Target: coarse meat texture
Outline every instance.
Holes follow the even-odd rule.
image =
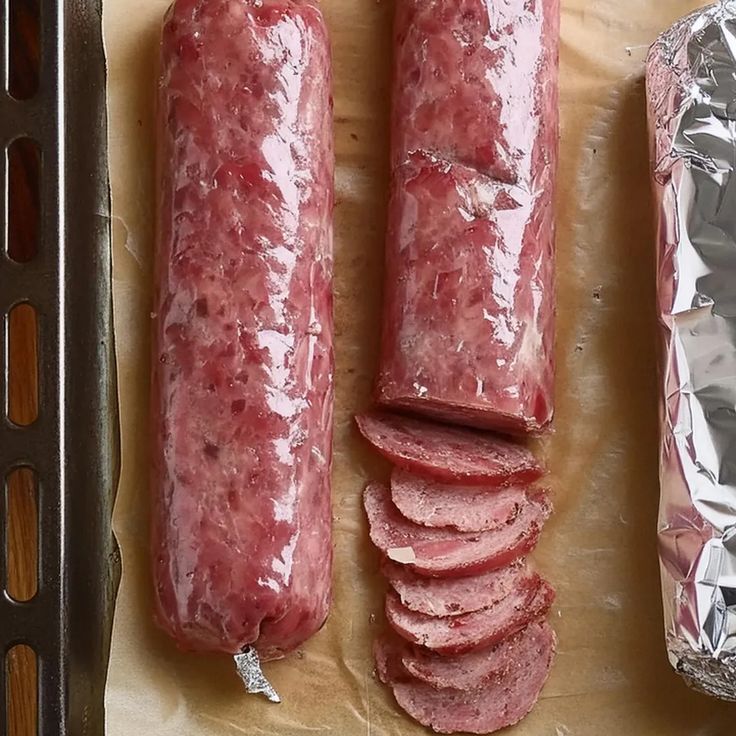
[[[516,434],[538,433],[552,419],[554,371],[553,358],[553,240],[552,192],[496,183],[468,167],[415,153],[393,174],[386,252],[386,287],[380,368],[376,388],[376,400],[385,407],[407,411],[452,423]]]
[[[559,0],[507,0],[498,3],[487,0],[397,0],[394,28],[394,60],[392,114],[392,154],[394,168],[400,166],[411,152],[423,150],[466,165],[505,183],[525,182],[533,189],[549,186],[557,148],[558,124],[557,88],[559,31]]]
[[[392,561],[405,565],[416,573],[437,578],[455,578],[476,575],[505,566],[524,556],[536,546],[543,525],[551,511],[546,494],[533,497],[513,522],[500,530],[477,533],[465,533],[446,528],[434,529],[415,524],[402,516],[391,501],[389,489],[379,483],[369,483],[364,492],[364,503],[369,522],[371,541]]]
[[[514,671],[518,662],[531,660],[537,658],[546,662],[551,661],[555,653],[556,641],[554,632],[549,624],[543,619],[531,623],[522,630],[493,646],[468,653],[454,656],[441,655],[420,647],[406,645],[402,652],[401,661],[407,672],[417,679],[438,688],[454,688],[460,690],[471,690],[485,685],[489,680],[507,677]]]
[[[392,500],[403,516],[420,525],[431,527],[453,527],[461,531],[479,532],[499,529],[513,522],[528,501],[530,493],[536,492],[522,486],[512,486],[507,488],[466,486],[434,482],[400,469],[394,469],[391,479]]]
[[[405,566],[383,559],[381,571],[399,597],[403,605],[413,611],[431,616],[450,616],[469,613],[489,607],[499,602],[513,592],[530,584],[534,574],[527,564],[525,560],[519,560],[505,567],[475,576],[459,578],[429,578],[415,573]]]
[[[391,687],[400,707],[415,720],[439,733],[461,733],[488,734],[517,723],[528,714],[537,702],[549,675],[555,651],[553,642],[550,648],[543,637],[538,641],[539,646],[523,646],[516,650],[513,665],[501,677],[491,677],[477,688],[439,688],[410,676],[402,663],[403,644],[397,644],[394,637],[383,637],[376,640],[374,647],[376,670],[380,680]]]
[[[235,653],[254,643],[263,659],[279,658],[300,645],[324,624],[331,600],[331,531],[330,480],[333,395],[332,241],[334,159],[332,147],[331,63],[327,31],[320,12],[311,2],[284,0],[176,0],[167,14],[163,31],[158,113],[159,207],[153,335],[152,555],[157,621],[183,649]]]
[[[386,255],[386,286],[381,363],[376,388],[377,401],[385,406],[419,413],[452,423],[517,434],[538,434],[551,422],[554,406],[554,205],[557,171],[559,124],[558,96],[559,0],[507,0],[501,4],[480,0],[398,0],[396,4],[392,145],[392,177]]]
[[[380,453],[395,465],[411,472],[445,482],[475,485],[508,485],[533,481],[541,477],[544,471],[528,448],[504,439],[472,430],[456,428],[388,412],[376,411],[356,417],[360,432]]]
[[[493,645],[516,633],[533,621],[545,615],[554,601],[554,589],[536,574],[530,581],[511,592],[507,597],[487,608],[459,616],[440,617],[430,616],[412,611],[402,604],[397,594],[390,590],[386,598],[386,616],[391,627],[404,639],[443,655],[457,655]]]

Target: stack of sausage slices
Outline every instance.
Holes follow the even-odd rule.
[[[487,734],[520,721],[536,703],[550,670],[555,651],[555,634],[545,619],[555,596],[553,588],[531,568],[525,557],[534,549],[551,508],[547,492],[537,484],[544,471],[526,447],[470,430],[447,427],[380,411],[356,418],[362,435],[394,465],[389,487],[373,482],[365,488],[364,501],[372,541],[383,554],[382,571],[389,584],[384,610],[391,630],[375,642],[376,673],[392,689],[399,705],[416,720],[440,733],[465,732]]]

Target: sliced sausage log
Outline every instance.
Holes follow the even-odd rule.
[[[509,0],[493,3],[483,0],[397,0],[396,21],[393,121],[393,170],[386,251],[386,290],[381,360],[376,399],[385,406],[427,415],[452,423],[521,434],[541,432],[553,415],[554,245],[555,234],[554,205],[558,142],[558,92],[559,0]]]

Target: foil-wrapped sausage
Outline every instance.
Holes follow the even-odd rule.
[[[679,21],[654,43],[647,62],[647,85],[653,183],[657,208],[658,307],[663,345],[661,392],[661,501],[659,521],[659,542],[668,652],[673,666],[696,688],[725,699],[736,700],[736,288],[736,2],[728,0],[699,11]]]

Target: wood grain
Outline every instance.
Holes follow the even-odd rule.
[[[20,469],[11,474],[6,481],[6,519],[8,574],[6,585],[9,594],[20,601],[32,598],[37,586],[37,494],[34,473],[28,469]],[[9,254],[15,261],[28,262],[35,255],[38,230],[40,161],[34,146],[22,141],[10,151],[9,181],[11,189],[9,220]],[[30,424],[38,415],[36,315],[31,306],[21,305],[13,310],[9,317],[9,417],[20,425]],[[11,0],[9,92],[15,97],[23,99],[32,97],[38,88],[39,68],[39,0]],[[38,710],[36,689],[37,667],[35,655],[31,649],[21,644],[10,651],[4,664],[7,673],[8,723],[0,725],[0,731],[6,731],[11,736],[33,736],[37,731]]]

